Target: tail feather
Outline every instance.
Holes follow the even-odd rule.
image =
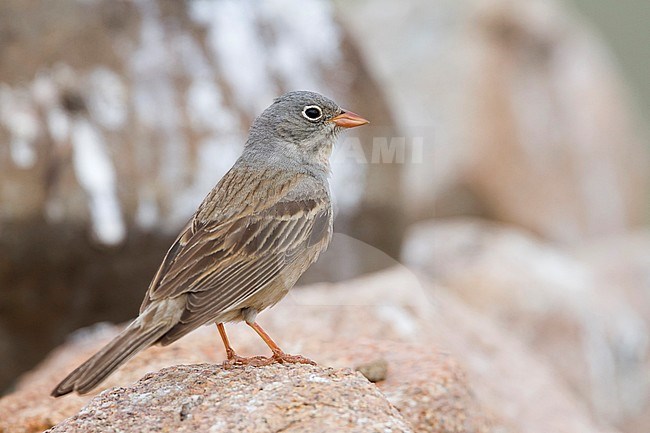
[[[97,353],[72,372],[52,391],[51,396],[58,397],[75,391],[81,394],[87,393],[103,381],[109,375],[138,352],[159,340],[170,328],[170,324],[160,324],[150,328],[142,327],[140,322],[137,320],[132,323],[120,334]]]

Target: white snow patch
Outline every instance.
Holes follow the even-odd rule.
[[[185,220],[202,199],[228,169],[240,154],[244,141],[240,128],[239,118],[225,104],[223,95],[211,66],[198,44],[189,35],[179,35],[174,38],[175,49],[179,52],[185,73],[191,78],[186,95],[186,112],[193,130],[205,134],[198,145],[197,161],[191,184],[183,191],[175,195],[175,202],[172,208],[175,212],[169,220],[178,221]]]
[[[319,89],[325,80],[320,73],[323,66],[333,65],[340,61],[340,50],[341,32],[335,21],[332,4],[326,1],[282,0],[260,2],[250,1],[221,1],[199,0],[191,3],[190,16],[196,21],[207,27],[209,32],[208,39],[226,80],[234,91],[235,96],[243,109],[257,113],[277,95],[271,74],[275,74],[285,88]]]
[[[69,136],[70,126],[70,122],[65,112],[61,109],[55,106],[48,110],[46,117],[47,126],[50,134],[56,143],[61,143],[67,140]]]
[[[239,127],[239,120],[224,103],[222,92],[218,85],[213,69],[209,64],[203,52],[197,43],[189,35],[183,34],[174,38],[174,48],[180,57],[184,71],[191,78],[186,97],[187,111],[191,126],[201,132],[205,131],[217,134],[237,132]]]
[[[313,1],[295,0],[276,0],[263,2],[259,6],[260,11],[265,20],[265,24],[274,28],[273,40],[268,48],[268,57],[273,60],[269,65],[272,71],[279,75],[286,88],[303,89],[319,89],[325,80],[320,73],[323,66],[332,66],[341,60],[340,50],[341,32],[334,19],[333,7],[331,2],[317,0]]]
[[[148,160],[152,153],[160,152],[159,177],[158,182],[163,184],[166,189],[183,190],[185,181],[185,169],[188,157],[185,141],[181,128],[182,114],[178,108],[180,102],[173,78],[176,72],[174,68],[174,56],[167,48],[169,43],[156,2],[136,1],[141,14],[140,44],[132,57],[132,61],[129,66],[133,88],[132,96],[137,118],[149,138],[156,141],[157,150],[142,150]],[[174,226],[176,221],[165,221],[168,227]],[[143,142],[143,146],[148,144]]]
[[[154,194],[140,191],[137,210],[136,208],[135,221],[139,227],[149,230],[155,228],[159,218],[159,209]]]
[[[186,70],[188,74],[194,77],[204,78],[213,77],[213,69],[207,60],[199,43],[190,34],[184,33],[174,35],[171,44],[172,48],[177,55],[182,66]]]
[[[199,160],[198,172],[194,188],[207,192],[231,167],[237,159],[243,147],[243,137],[237,133],[232,135],[220,137],[219,139],[211,138],[205,140],[201,143],[198,156]]]
[[[267,48],[259,32],[258,15],[259,3],[248,1],[239,1],[227,0],[216,2],[209,0],[198,0],[190,3],[190,16],[197,22],[207,27],[208,33],[207,39],[223,75],[240,107],[249,113],[257,113],[264,109],[277,95],[272,82],[269,78]]]
[[[207,138],[200,145],[197,158],[198,164],[195,177],[191,186],[178,193],[169,220],[177,224],[182,224],[198,206],[201,201],[235,162],[241,151],[241,146],[237,143],[243,143],[242,136],[234,135],[217,138]]]
[[[68,139],[69,131],[70,127],[68,118],[66,114],[60,107],[60,93],[58,88],[62,85],[60,82],[57,86],[56,80],[51,77],[54,75],[61,75],[66,77],[62,81],[71,81],[77,79],[73,72],[64,66],[60,64],[56,71],[43,71],[39,72],[31,84],[31,93],[34,102],[40,109],[44,113],[46,125],[50,135],[56,144],[60,144]]]
[[[37,74],[31,85],[31,90],[35,103],[41,106],[50,107],[57,104],[59,95],[55,83],[47,72],[42,72]]]
[[[24,89],[13,90],[9,85],[2,84],[0,87],[0,122],[5,125],[10,134],[10,153],[13,161],[18,167],[25,168],[30,168],[35,164],[37,157],[36,151],[33,146],[39,132],[39,124],[36,112],[31,102],[29,93]]]
[[[28,142],[28,141],[20,137],[13,137],[11,141],[11,155],[12,159],[17,166],[23,168],[30,168],[35,164],[36,160],[36,153],[32,146]]]
[[[85,119],[77,119],[72,126],[73,162],[75,174],[80,184],[88,195],[93,231],[100,242],[109,245],[115,245],[122,241],[126,235],[126,231],[122,216],[116,189],[116,175],[101,134]]]
[[[125,123],[127,116],[126,96],[127,92],[124,84],[118,75],[105,67],[99,67],[90,73],[88,87],[90,90],[88,97],[88,105],[90,113],[96,121],[109,130],[115,130],[121,128]]]
[[[200,78],[193,81],[190,85],[187,96],[187,104],[188,114],[192,127],[199,131],[213,131],[217,132],[222,131],[231,130],[237,121],[229,110],[225,109],[221,104],[222,98],[220,90],[212,79],[204,79]]]

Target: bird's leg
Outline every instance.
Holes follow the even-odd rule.
[[[218,330],[223,342],[227,356],[227,360],[223,364],[224,368],[229,368],[235,365],[253,365],[257,366],[261,365],[265,365],[267,358],[262,357],[260,356],[248,358],[242,357],[236,354],[230,343],[224,327],[223,323],[216,323]]]
[[[224,327],[223,323],[216,323],[218,330],[224,345],[228,361],[233,360],[238,357],[230,344],[229,340]]]
[[[284,353],[268,334],[262,329],[260,325],[253,321],[253,322],[246,321],[247,325],[254,329],[260,337],[261,337],[271,350],[273,354],[271,358],[267,358],[268,362],[264,365],[275,363],[296,363],[316,365],[314,361],[299,355],[291,355]]]

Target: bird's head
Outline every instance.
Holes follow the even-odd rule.
[[[343,129],[360,126],[370,122],[354,113],[342,108],[333,101],[315,92],[303,91],[294,91],[285,94],[274,101],[254,122],[250,131],[247,147],[275,152],[279,151],[289,157],[297,157],[308,162],[317,162],[326,164],[337,136]]]

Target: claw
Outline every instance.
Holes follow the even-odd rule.
[[[260,367],[270,365],[277,363],[284,364],[302,364],[317,365],[315,362],[305,357],[298,355],[292,355],[281,352],[274,352],[272,356],[269,357],[257,356],[247,358],[245,357],[241,357],[233,353],[228,355],[228,359],[224,361],[222,365],[226,370],[236,366],[247,366]]]
[[[317,365],[314,361],[300,355],[293,355],[287,354],[281,351],[274,351],[273,355],[269,358],[273,361],[271,363],[277,362],[278,363],[302,364]]]
[[[222,365],[225,369],[229,369],[236,366],[244,366],[249,365],[257,367],[259,366],[268,365],[267,360],[268,358],[261,356],[247,357],[249,358],[239,356],[235,354],[228,356],[228,359],[224,361]]]

